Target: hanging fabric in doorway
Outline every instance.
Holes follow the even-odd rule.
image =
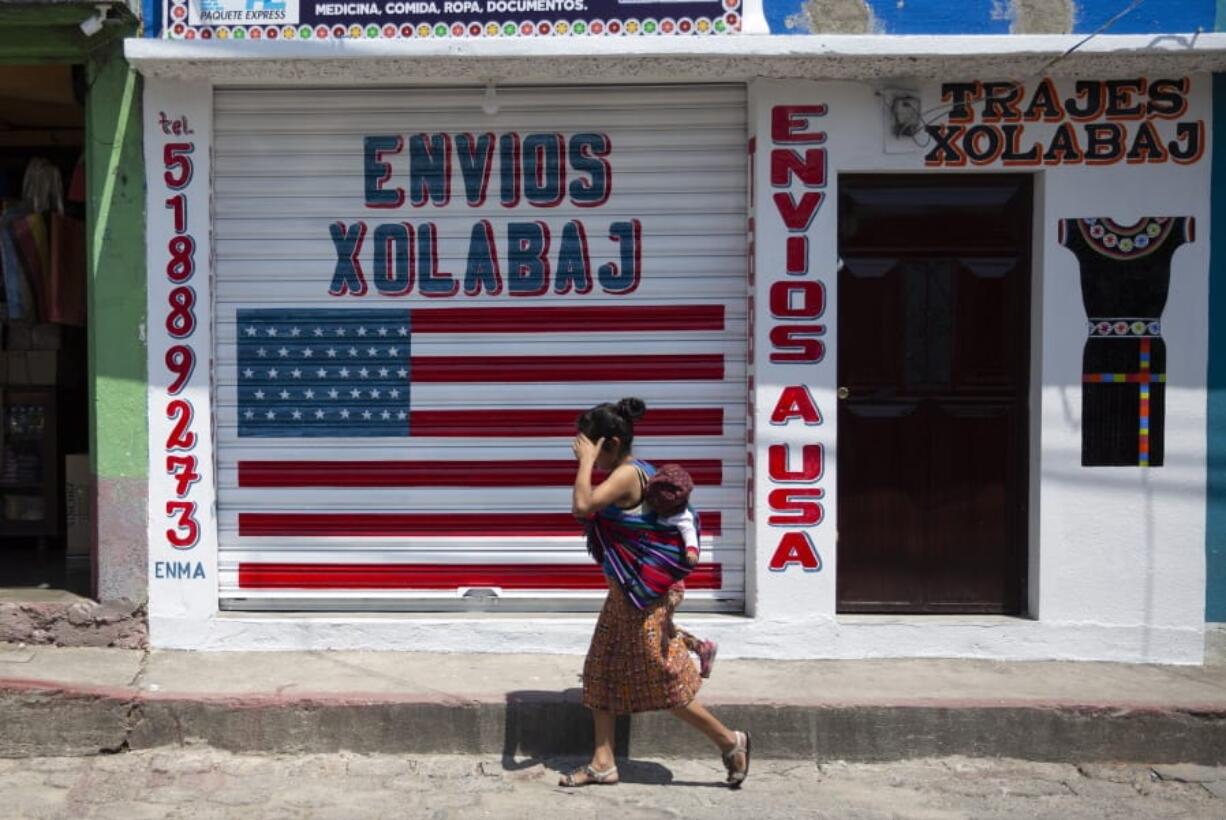
[[[1194,220],[1190,217],[1145,217],[1128,226],[1106,218],[1062,219],[1059,224],[1060,242],[1077,256],[1088,335],[1083,354],[1082,421],[1082,466],[1159,466],[1163,465],[1166,370],[1166,347],[1161,335],[1161,318],[1168,294],[1172,256],[1179,245],[1194,241]]]

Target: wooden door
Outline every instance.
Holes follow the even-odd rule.
[[[840,612],[1019,613],[1023,607],[1027,539],[1028,407],[1032,194],[1031,177],[1022,175],[844,175],[839,180],[838,374],[838,603]]]

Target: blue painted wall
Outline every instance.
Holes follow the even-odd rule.
[[[866,0],[875,16],[880,34],[1003,34],[1009,31],[1008,0]],[[1202,28],[1207,31],[1214,31],[1217,0],[1146,0],[1140,6],[1114,24],[1108,31],[1115,34],[1189,32]],[[1129,0],[1073,0],[1075,6],[1074,27],[1075,32],[1092,32],[1128,5]],[[788,28],[787,21],[801,12],[803,0],[764,0],[766,16],[772,33],[808,33],[804,27]]]
[[[1206,621],[1226,622],[1226,242],[1211,245],[1210,272],[1210,348],[1208,382],[1208,488],[1206,552],[1207,565]],[[1226,236],[1226,127],[1214,128],[1211,235],[1216,238]],[[1213,100],[1214,114],[1226,111],[1226,74],[1214,75]]]

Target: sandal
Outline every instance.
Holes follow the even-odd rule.
[[[590,785],[615,785],[619,782],[617,769],[616,765],[604,771],[595,770],[590,764],[581,768],[564,774],[559,781],[559,786],[570,788],[580,787]],[[577,779],[580,775],[585,777],[581,780]]]
[[[748,732],[735,731],[736,742],[733,748],[723,754],[723,761],[728,773],[726,782],[732,790],[740,788],[748,774],[749,770],[751,751],[751,741]],[[736,754],[742,754],[744,758],[744,769],[737,769],[735,765]]]

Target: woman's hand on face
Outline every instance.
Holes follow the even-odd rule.
[[[600,452],[605,440],[603,437],[594,442],[589,439],[585,434],[579,433],[572,442],[572,451],[579,462],[594,464]]]

